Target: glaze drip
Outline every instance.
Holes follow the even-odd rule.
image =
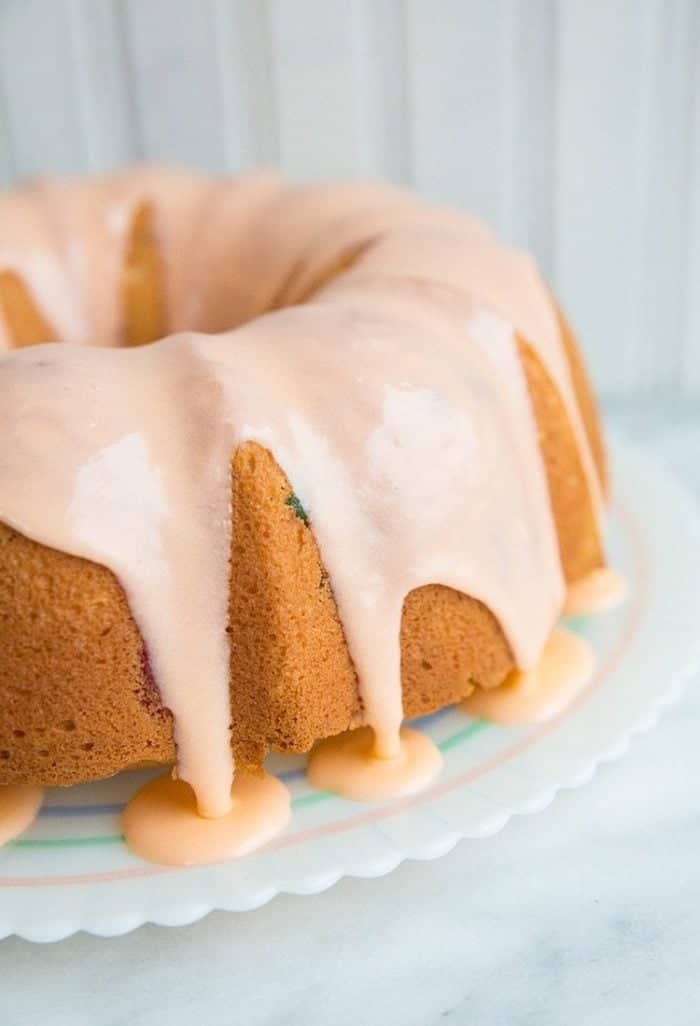
[[[595,667],[595,656],[588,642],[569,631],[559,627],[555,629],[547,642],[537,665],[529,671],[514,671],[502,685],[489,691],[477,689],[462,704],[463,710],[472,716],[508,726],[543,722],[553,718],[565,709],[590,680]]]
[[[316,788],[334,793],[355,801],[378,801],[409,795],[423,790],[439,773],[442,767],[442,756],[432,740],[424,733],[405,727],[401,729],[395,749],[389,757],[382,757],[377,751],[375,734],[371,729],[364,727],[319,742],[310,754],[307,775],[309,783]]]
[[[145,785],[128,802],[122,818],[122,826],[127,844],[134,853],[150,861],[167,865],[202,865],[240,857],[263,845],[285,827],[290,817],[290,802],[288,790],[279,780],[267,774],[256,776],[240,773],[233,784],[228,812],[214,819],[201,817],[193,790],[185,783],[166,773]]]

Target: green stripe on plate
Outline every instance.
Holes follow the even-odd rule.
[[[291,802],[292,808],[298,808],[311,806],[324,801],[334,796],[329,792],[321,791],[315,791],[295,799]]]
[[[123,843],[123,835],[107,835],[67,838],[30,838],[18,839],[10,842],[12,846],[22,848],[85,847]],[[439,742],[437,746],[443,753],[463,744],[489,726],[485,721],[477,720]],[[309,807],[335,797],[329,792],[318,791],[303,795],[292,801],[292,808],[298,808]]]
[[[94,836],[67,838],[48,838],[44,839],[34,838],[17,839],[11,842],[12,846],[27,848],[66,847],[73,847],[103,845],[117,843],[123,840],[122,835],[101,835]]]
[[[477,720],[446,738],[437,744],[440,751],[445,752],[459,746],[488,727],[490,724],[482,720]]]

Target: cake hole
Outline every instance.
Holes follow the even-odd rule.
[[[421,665],[424,670],[432,670],[433,666],[430,662],[424,659],[423,661],[422,659]]]
[[[76,730],[76,725],[74,720],[69,719],[61,722],[61,729],[67,732],[72,732]]]
[[[38,755],[42,757],[48,757],[50,752],[46,749],[42,749],[38,751]]]
[[[81,745],[81,749],[84,751],[89,752],[93,750],[94,748],[94,743],[92,742],[86,742]]]
[[[24,730],[18,729],[14,729],[13,732],[13,736],[16,738],[23,738],[26,736],[26,732]]]
[[[10,758],[10,754],[9,750],[8,750],[2,749],[4,750],[0,750],[0,759],[7,760],[11,759]]]

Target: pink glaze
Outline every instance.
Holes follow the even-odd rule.
[[[239,444],[253,439],[271,450],[306,508],[330,579],[378,752],[400,758],[401,693],[399,627],[404,596],[423,584],[442,583],[482,600],[499,619],[521,669],[535,668],[562,607],[564,588],[541,454],[513,325],[535,344],[570,410],[588,473],[592,465],[550,300],[530,259],[501,247],[479,223],[391,189],[366,185],[290,188],[268,174],[224,184],[182,173],[141,169],[82,185],[43,183],[15,194],[28,209],[45,208],[54,243],[47,244],[36,214],[15,223],[12,246],[6,240],[4,262],[26,276],[41,308],[73,345],[31,347],[0,362],[0,433],[14,442],[0,451],[0,519],[46,545],[102,563],[117,574],[145,640],[163,701],[174,713],[179,778],[192,786],[202,816],[228,815],[234,766],[230,746],[228,603],[230,534],[230,458]],[[187,332],[138,350],[84,348],[82,342],[118,345],[121,337],[117,296],[126,238],[135,208],[144,201],[152,205],[171,323],[178,327],[244,325],[218,337]],[[302,298],[344,255],[338,237],[351,249],[368,243],[353,265],[304,305],[261,316],[267,307]],[[30,271],[38,240],[52,270],[44,279]],[[63,267],[71,283],[62,296],[54,283]]]
[[[529,671],[515,671],[500,687],[490,690],[476,689],[460,706],[471,716],[504,725],[514,725],[543,722],[552,718],[570,703],[589,681],[595,667],[595,655],[586,641],[569,631],[559,627],[554,630],[547,642],[538,664]]]
[[[557,387],[565,406],[576,437],[594,508],[600,526],[602,499],[600,485],[574,389],[555,311],[534,260],[529,254],[505,247],[492,236],[463,217],[448,224],[419,219],[387,233],[365,252],[338,284],[342,289],[348,279],[357,278],[360,285],[373,276],[385,276],[390,280],[417,279],[452,287],[505,319],[535,350]]]
[[[264,291],[268,275],[251,256],[249,248],[258,231],[258,222],[278,196],[289,194],[289,188],[278,175],[271,172],[259,172],[231,181],[224,180],[211,184],[204,197],[198,221],[191,229],[194,235],[190,249],[197,259],[188,259],[185,252],[180,260],[180,275],[172,274],[175,286],[168,302],[171,313],[170,324],[172,331],[192,330],[216,332],[232,329],[264,310],[263,301],[258,292]],[[161,220],[167,224],[167,214]]]
[[[22,834],[32,823],[39,811],[43,798],[43,790],[38,787],[27,785],[5,785],[0,787],[0,847]]]
[[[80,330],[79,318],[67,297],[70,291],[70,285],[67,268],[63,266],[46,219],[35,199],[35,191],[30,187],[10,192],[0,192],[0,270],[16,272],[47,320],[62,340],[73,338]],[[0,309],[0,354],[11,348],[12,340]]]
[[[576,582],[568,588],[563,613],[567,616],[587,615],[601,613],[616,607],[625,600],[627,593],[627,584],[625,578],[617,572],[609,568],[603,567],[595,570],[581,580]]]
[[[373,801],[408,795],[425,789],[440,772],[443,762],[441,754],[431,739],[421,732],[405,727],[401,728],[398,747],[394,753],[385,757],[377,752],[374,733],[369,727],[364,727],[318,742],[309,756],[307,775],[309,783],[316,788],[334,793],[355,801]]]
[[[217,818],[205,818],[199,813],[196,798],[190,786],[167,773],[143,786],[128,803],[122,817],[122,826],[127,844],[134,853],[149,861],[167,865],[201,865],[242,856],[263,845],[282,830],[290,820],[290,801],[288,789],[279,780],[267,774],[260,775],[238,774],[233,784],[229,812]]]

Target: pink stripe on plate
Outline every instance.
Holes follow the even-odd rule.
[[[440,781],[427,791],[332,823],[282,836],[262,850],[272,851],[302,844],[326,836],[344,833],[357,827],[382,821],[471,783],[523,753],[555,729],[569,715],[588,701],[622,662],[638,632],[649,595],[649,552],[635,513],[623,503],[617,502],[616,514],[623,523],[632,548],[633,560],[633,585],[630,590],[633,600],[629,605],[624,627],[614,647],[588,686],[572,704],[551,720],[530,732],[522,739],[468,771]],[[0,877],[0,888],[57,886],[105,883],[185,871],[193,867],[142,866],[137,868],[90,874],[28,877]]]

